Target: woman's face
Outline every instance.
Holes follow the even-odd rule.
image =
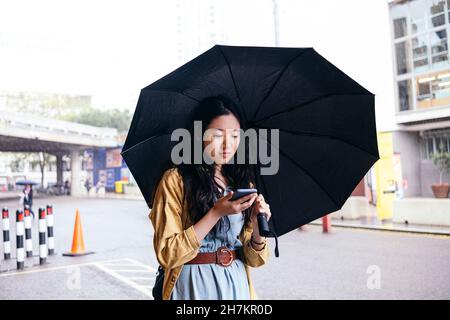
[[[214,118],[208,126],[205,131],[203,145],[205,153],[217,164],[226,164],[234,155],[238,148],[240,140],[240,125],[238,120],[234,115],[230,114],[228,115],[224,115]]]

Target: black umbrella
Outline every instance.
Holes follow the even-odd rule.
[[[16,185],[37,185],[38,183],[34,181],[30,180],[18,180],[17,182],[16,180]]]
[[[225,95],[239,106],[246,128],[279,129],[279,169],[276,175],[257,175],[257,187],[271,207],[272,217],[269,221],[272,229],[279,236],[325,215],[340,209],[367,172],[379,158],[376,135],[374,104],[374,95],[356,82],[311,48],[251,47],[216,45],[179,68],[141,90],[135,113],[122,151],[122,155],[150,208],[153,189],[162,172],[170,166],[170,151],[175,142],[170,141],[172,130],[186,127],[190,112],[206,96]]]

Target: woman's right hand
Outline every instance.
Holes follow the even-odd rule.
[[[220,217],[234,214],[238,213],[252,206],[253,203],[257,197],[257,192],[253,193],[240,198],[233,201],[229,201],[234,193],[233,191],[229,191],[224,197],[218,199],[212,208],[212,212]]]

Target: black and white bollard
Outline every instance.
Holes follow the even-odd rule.
[[[32,257],[33,253],[32,232],[32,219],[30,213],[30,209],[28,205],[26,205],[24,211],[24,215],[25,235],[25,239],[26,257]]]
[[[4,255],[4,259],[6,260],[10,259],[11,255],[10,234],[9,212],[8,208],[3,208],[2,211],[2,215],[3,239]]]
[[[17,210],[16,213],[16,242],[17,254],[16,252],[17,258],[17,269],[22,270],[24,267],[24,218],[23,211],[21,210]]]
[[[46,234],[46,215],[45,208],[41,207],[40,209],[39,207],[39,260],[41,265],[45,264],[46,262],[47,255]]]
[[[54,255],[54,250],[55,246],[54,239],[54,233],[53,229],[54,225],[53,208],[52,205],[47,205],[47,230],[48,250],[48,254],[50,255]]]

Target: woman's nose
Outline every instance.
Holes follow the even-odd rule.
[[[229,140],[228,144],[227,142],[224,143],[223,148],[222,148],[224,152],[231,152],[233,150],[233,146],[231,141],[229,139],[228,142]]]
[[[228,135],[226,135],[224,136],[223,145],[225,146],[226,150],[228,150],[232,148],[233,144],[233,137]]]

